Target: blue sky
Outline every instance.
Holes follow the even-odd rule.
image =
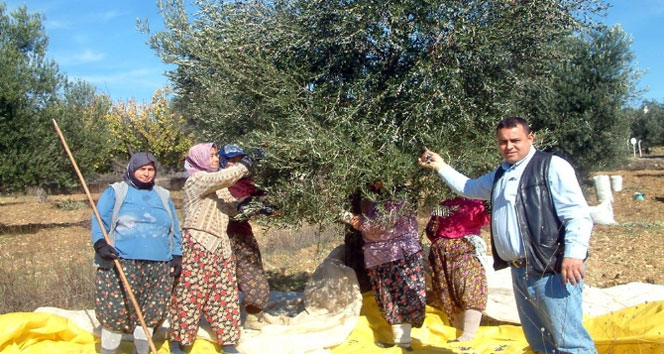
[[[163,73],[169,69],[146,44],[147,36],[136,30],[136,18],[147,18],[153,31],[163,29],[163,22],[155,2],[151,0],[122,0],[108,1],[86,0],[7,0],[7,9],[11,10],[21,5],[27,5],[29,13],[39,12],[46,15],[44,23],[49,39],[48,56],[57,62],[61,70],[71,79],[79,78],[95,85],[100,93],[107,93],[114,102],[135,98],[138,103],[149,103],[155,90],[170,84]],[[636,55],[635,64],[646,72],[639,82],[639,89],[649,89],[642,97],[664,103],[664,0],[613,0],[609,15],[604,21],[608,24],[620,24],[624,31],[631,35],[633,40],[632,48]]]
[[[64,73],[72,80],[78,78],[97,86],[97,92],[108,94],[114,102],[135,98],[138,103],[149,103],[155,90],[168,85],[169,81],[164,74],[170,67],[165,65],[147,44],[148,36],[136,30],[136,18],[148,19],[152,31],[164,29],[162,18],[154,0],[116,0],[112,1],[82,0],[5,0],[8,12],[19,6],[26,5],[29,13],[38,12],[45,15],[44,26],[49,39],[47,56],[56,62]]]

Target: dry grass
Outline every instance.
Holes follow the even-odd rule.
[[[30,266],[30,264],[16,265],[9,267],[3,261],[0,265],[0,313],[31,311],[39,307],[46,306],[73,309],[92,308],[94,304],[94,294],[91,287],[94,281],[94,274],[90,261],[84,264],[72,262],[55,267],[51,272],[44,272]]]
[[[91,212],[84,194],[62,196],[58,195],[49,196],[46,202],[40,202],[37,196],[18,196],[0,197],[0,313],[27,311],[32,311],[41,306],[52,306],[70,309],[92,308],[94,304],[92,254],[89,232]],[[262,251],[265,269],[272,289],[283,291],[302,291],[316,267],[329,252],[344,240],[339,228],[320,229],[314,226],[306,226],[295,229],[265,229],[254,225],[255,232]],[[179,214],[182,201],[181,192],[172,192],[173,199]],[[94,194],[95,201],[99,194]]]

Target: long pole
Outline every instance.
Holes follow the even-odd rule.
[[[100,216],[100,215],[92,198],[86,183],[69,148],[64,136],[61,131],[55,119],[52,119],[53,123],[63,145],[68,155],[79,178],[96,218],[102,232],[104,238],[109,245],[110,241]],[[144,320],[144,318],[139,305],[131,289],[130,285],[118,260],[114,258],[113,262],[118,272],[122,283],[127,291],[135,310],[140,323],[144,331],[152,352],[158,354],[158,352],[152,339],[152,337]]]

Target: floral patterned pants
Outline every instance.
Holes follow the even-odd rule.
[[[253,234],[230,234],[229,236],[236,261],[236,273],[239,289],[242,293],[242,306],[250,306],[262,310],[267,306],[269,299],[269,285],[264,272],[259,246]]]
[[[218,344],[238,344],[240,336],[240,325],[239,294],[235,274],[235,263],[233,258],[227,259],[222,256],[220,249],[215,252],[210,252],[190,237],[189,233],[185,231],[183,235],[182,248],[183,248],[182,271],[180,278],[176,284],[170,308],[170,340],[178,341],[183,345],[190,345],[194,342],[198,328],[199,320],[202,314],[207,319],[216,335]]]
[[[147,327],[155,327],[166,318],[168,301],[170,297],[173,283],[173,279],[169,274],[169,262],[118,259],[134,296],[140,308]],[[136,312],[125,287],[121,282],[117,269],[114,267],[109,269],[101,268],[97,269],[95,280],[95,315],[103,327],[114,332],[132,332],[136,326],[140,326]]]
[[[454,239],[442,238],[434,242],[430,248],[429,261],[431,268],[432,284],[435,304],[445,312],[452,319],[455,312],[471,309],[482,311],[486,309],[488,294],[487,281],[484,268],[476,256],[475,248],[466,237]]]
[[[382,264],[368,269],[369,277],[377,304],[383,316],[390,325],[397,324],[409,323],[414,327],[421,327],[425,318],[426,302],[426,292],[424,276],[422,251],[419,251],[402,259]]]

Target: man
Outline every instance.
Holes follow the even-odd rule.
[[[524,118],[512,117],[501,120],[497,127],[498,147],[504,161],[497,169],[476,179],[469,179],[446,164],[439,154],[426,150],[419,160],[421,167],[434,169],[453,190],[469,198],[490,199],[492,203],[491,232],[491,246],[496,270],[510,266],[516,302],[520,319],[525,336],[533,351],[544,353],[596,353],[593,340],[582,325],[582,297],[584,266],[592,225],[588,207],[577,180],[573,167],[562,158],[539,151],[532,146],[534,135]]]

